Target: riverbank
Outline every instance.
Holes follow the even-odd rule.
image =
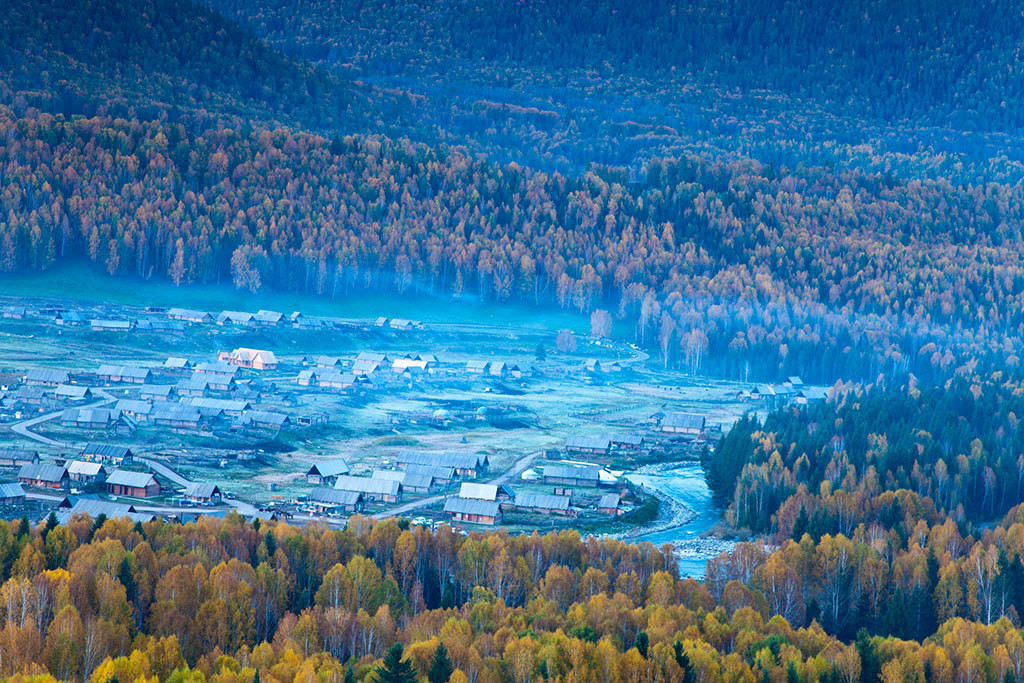
[[[670,543],[675,549],[677,558],[682,561],[691,560],[706,561],[735,548],[737,541],[707,536],[703,537],[674,541]]]
[[[665,532],[677,527],[681,527],[695,520],[699,516],[698,512],[678,500],[670,494],[655,487],[639,484],[638,486],[645,494],[659,498],[659,511],[658,518],[651,524],[610,535],[610,537],[622,540],[636,540],[640,537]],[[673,463],[657,463],[645,465],[630,473],[635,475],[652,476],[664,475],[678,470],[680,466],[688,463],[671,462]]]

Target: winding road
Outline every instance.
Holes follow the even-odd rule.
[[[64,411],[56,411],[18,422],[10,426],[11,431],[23,437],[48,445],[60,447],[73,447],[73,444],[58,441],[32,431],[31,427],[59,418]],[[136,456],[136,460],[147,465],[150,469],[176,484],[185,488],[194,483],[164,464],[151,458]],[[225,499],[225,502],[243,516],[253,516],[259,511],[253,504],[237,499]],[[194,512],[203,508],[185,508],[173,506],[154,506],[136,505],[136,510],[157,512],[180,512],[185,511]],[[102,389],[92,390],[101,395],[103,399],[84,406],[88,408],[100,408],[118,400],[108,392]],[[44,494],[30,494],[33,498],[44,499],[52,499],[55,497]],[[57,501],[63,496],[56,496]]]
[[[61,447],[68,447],[72,444],[57,441],[33,432],[30,428],[39,424],[59,418],[63,414],[63,410],[42,415],[16,423],[10,426],[11,431],[25,438],[49,445]],[[86,408],[99,408],[110,404],[118,399],[102,389],[94,389],[94,393],[104,396],[102,400],[82,406]]]

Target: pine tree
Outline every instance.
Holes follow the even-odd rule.
[[[344,676],[343,683],[356,683],[356,678],[353,669],[351,665],[346,667]]]
[[[794,522],[791,537],[794,541],[799,542],[807,530],[809,521],[806,509],[804,505],[801,505],[799,514]]]
[[[90,537],[90,542],[95,534],[103,525],[107,520],[107,516],[101,512],[95,519],[91,530]]]
[[[441,609],[449,609],[455,606],[454,592],[450,582],[446,582],[442,593],[441,604]]]
[[[399,643],[395,643],[388,651],[376,672],[377,683],[416,683],[416,676],[411,663],[407,660],[403,660],[403,646]]]
[[[57,527],[59,523],[54,511],[51,511],[47,519],[43,532],[44,541],[49,532]]]
[[[649,645],[649,638],[645,631],[640,631],[635,635],[634,646],[643,658],[647,658]]]
[[[870,681],[878,680],[881,669],[877,653],[869,635],[865,628],[858,631],[855,644],[861,659],[861,680]]]
[[[453,668],[448,656],[446,648],[443,643],[438,645],[433,656],[427,675],[429,683],[447,683],[453,672]]]
[[[680,641],[676,641],[673,646],[675,660],[683,672],[681,683],[694,683],[695,679],[690,661]]]
[[[122,559],[120,564],[118,578],[126,590],[126,597],[129,602],[134,602],[137,592],[137,586],[131,569],[131,565],[126,555]]]

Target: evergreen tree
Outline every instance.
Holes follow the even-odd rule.
[[[355,675],[353,669],[351,665],[346,667],[344,676],[343,683],[356,683]]]
[[[649,645],[649,637],[645,631],[639,631],[636,635],[633,645],[638,651],[642,657],[647,658]]]
[[[118,578],[122,585],[125,587],[127,600],[131,603],[135,601],[137,590],[136,582],[131,570],[131,565],[126,555],[122,558],[119,569]]]
[[[96,532],[103,526],[107,520],[107,516],[102,513],[95,518],[90,534],[89,540],[91,541]]]
[[[816,598],[812,598],[808,603],[805,612],[805,626],[810,626],[811,623],[816,620],[820,620],[821,614],[820,606]]]
[[[450,582],[446,582],[442,593],[441,604],[441,609],[449,609],[455,607],[454,591]]]
[[[857,634],[855,644],[861,660],[861,680],[866,681],[878,681],[881,670],[880,664],[875,647],[867,630],[861,629]]]
[[[277,546],[276,539],[269,528],[264,537],[264,543],[267,551],[268,557],[272,557],[276,554]]]
[[[47,519],[43,532],[44,541],[49,532],[57,527],[59,523],[54,511],[51,511]]]
[[[376,672],[377,683],[416,683],[416,676],[411,663],[407,660],[403,660],[403,646],[399,643],[395,643],[388,651]]]
[[[794,541],[799,542],[800,540],[807,531],[809,521],[806,509],[804,505],[801,505],[799,514],[794,522],[791,537]]]
[[[682,678],[681,683],[694,683],[695,678],[689,658],[685,651],[681,642],[677,640],[673,645],[674,656],[676,662],[682,670]]]
[[[438,645],[433,656],[427,675],[429,683],[447,683],[454,670],[448,656],[446,648],[443,643]]]

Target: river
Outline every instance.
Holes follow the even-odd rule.
[[[698,514],[693,520],[683,525],[641,536],[636,540],[649,541],[658,546],[667,543],[677,543],[696,540],[720,520],[720,511],[715,506],[702,469],[698,463],[681,465],[673,470],[655,474],[629,474],[626,478],[634,484],[663,493],[691,509]],[[706,561],[729,547],[719,543],[702,544],[698,548],[684,542],[679,562],[681,576],[700,579],[704,577]]]

